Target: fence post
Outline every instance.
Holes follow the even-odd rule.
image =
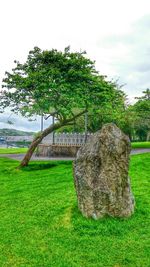
[[[55,132],[53,130],[52,135],[52,144],[55,144]],[[54,127],[54,125],[55,119],[53,115],[52,117],[52,123]]]
[[[87,139],[87,135],[88,121],[88,113],[86,111],[85,116],[85,136],[84,141],[86,144]]]

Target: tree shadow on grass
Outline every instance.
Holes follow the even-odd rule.
[[[52,161],[50,162],[33,162],[32,164],[32,162],[26,167],[22,168],[22,171],[29,171],[27,172],[32,171],[41,170],[50,169],[56,167],[60,165],[70,165],[73,163],[70,161]]]

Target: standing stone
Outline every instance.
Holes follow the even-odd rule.
[[[129,139],[115,124],[111,123],[103,126],[103,128],[92,136],[86,144],[79,149],[74,164],[74,177],[79,209],[85,217],[90,217],[97,219],[107,215],[115,217],[128,217],[134,212],[134,200],[130,186],[130,180],[128,176],[129,162],[129,156],[131,149],[131,147]]]

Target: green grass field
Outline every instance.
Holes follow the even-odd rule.
[[[26,153],[27,149],[28,148],[0,148],[0,154],[17,154]]]
[[[26,153],[27,149],[28,148],[0,148],[0,154],[17,154]],[[131,142],[132,148],[136,149],[134,148],[150,148],[150,142],[133,142],[132,144]]]
[[[131,144],[132,148],[150,148],[150,142],[148,141],[146,142],[132,142]]]
[[[132,178],[132,188],[135,196],[136,206],[135,214],[130,219],[121,219],[107,218],[97,221],[90,219],[83,218],[77,208],[77,204],[72,175],[72,162],[32,162],[29,166],[22,170],[14,169],[18,165],[17,161],[4,158],[0,158],[0,186],[1,190],[0,197],[0,266],[5,267],[24,267],[28,266],[33,267],[104,267],[146,267],[150,266],[149,234],[150,234],[150,204],[149,200],[150,188],[149,184],[150,178],[150,153],[132,156],[130,168],[130,174]]]

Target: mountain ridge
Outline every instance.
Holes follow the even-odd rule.
[[[4,129],[0,129],[0,136],[30,136],[35,134],[35,132],[31,132],[18,130],[14,129],[2,128]]]

